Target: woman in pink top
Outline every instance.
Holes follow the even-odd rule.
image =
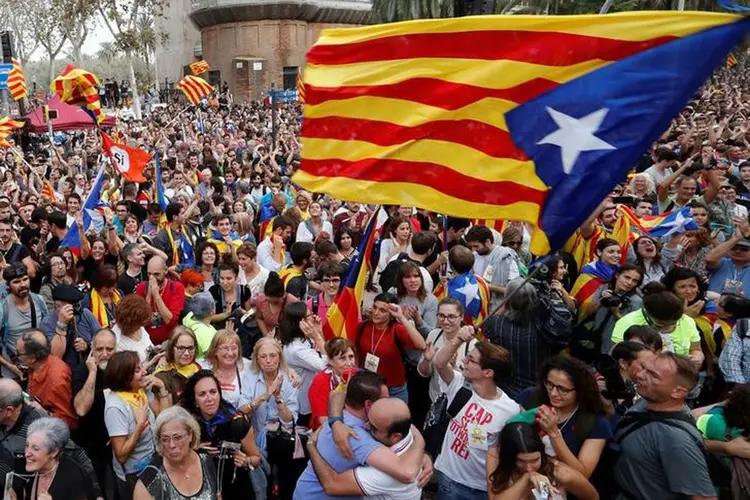
[[[326,262],[319,267],[318,276],[322,284],[323,292],[317,296],[308,299],[307,304],[308,308],[312,313],[321,318],[321,326],[324,327],[327,323],[327,313],[337,294],[346,271],[346,267],[339,263],[331,262]],[[325,340],[329,340],[333,337],[323,328]]]
[[[256,297],[254,302],[256,310],[256,319],[258,327],[264,336],[271,336],[275,335],[275,330],[278,325],[280,313],[286,305],[298,301],[298,299],[292,295],[285,292],[284,284],[279,276],[276,272],[270,272],[267,280],[264,286],[264,293],[260,294]]]

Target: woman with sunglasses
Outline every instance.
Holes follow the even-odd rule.
[[[588,365],[574,358],[558,356],[548,360],[540,370],[536,387],[525,390],[518,396],[518,402],[525,408],[529,409],[539,407],[537,418],[539,425],[548,435],[543,438],[547,455],[554,456],[561,462],[589,478],[596,467],[607,442],[612,439],[612,433],[606,418],[600,392],[593,372]]]
[[[669,291],[660,283],[651,283],[644,287],[643,307],[624,316],[616,322],[612,335],[612,343],[616,344],[622,341],[625,330],[634,325],[650,325],[658,331],[664,341],[665,349],[678,355],[688,357],[698,369],[703,362],[704,356],[700,342],[700,335],[696,326],[695,320],[685,313],[685,302],[673,293]]]

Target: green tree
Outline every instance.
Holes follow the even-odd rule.
[[[76,66],[80,67],[83,65],[82,52],[82,47],[91,31],[97,13],[95,0],[51,0],[52,9],[58,20],[60,28],[64,33],[71,46],[71,54]]]

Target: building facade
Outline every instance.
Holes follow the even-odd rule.
[[[155,29],[160,33],[165,33],[169,36],[165,43],[157,45],[155,51],[156,71],[161,89],[165,79],[172,84],[183,76],[183,68],[196,60],[195,57],[201,55],[201,32],[191,21],[189,16],[192,8],[192,0],[169,0],[165,5],[165,9],[162,16],[155,17]]]
[[[260,98],[263,91],[272,88],[296,88],[297,74],[304,68],[305,54],[317,39],[322,29],[332,27],[346,27],[370,23],[371,0],[192,0],[189,18],[200,31],[202,56],[212,67],[206,78],[216,87],[226,81],[238,102]]]

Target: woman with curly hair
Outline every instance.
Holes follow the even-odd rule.
[[[588,365],[577,359],[558,356],[548,360],[540,370],[537,386],[526,390],[519,394],[518,401],[525,409],[539,407],[538,415],[539,425],[547,434],[544,439],[547,454],[577,471],[587,478],[591,476],[598,463],[604,448],[613,435],[605,416],[605,411],[594,373]]]
[[[500,433],[498,448],[494,450],[498,455],[497,467],[490,473],[489,480],[490,487],[489,500],[529,500],[535,498],[531,490],[540,491],[545,488],[550,492],[548,500],[565,500],[567,492],[582,500],[598,500],[599,496],[594,488],[583,475],[561,462],[554,462],[546,455],[544,443],[532,425],[520,422],[506,424]]]
[[[144,327],[151,325],[152,313],[151,308],[144,298],[135,294],[124,297],[115,308],[115,316],[116,324],[112,329],[117,341],[116,352],[127,351],[133,351],[137,353],[141,362],[148,361],[149,353],[154,347],[148,333]]]

